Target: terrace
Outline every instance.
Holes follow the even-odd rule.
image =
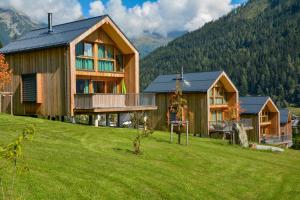
[[[155,105],[155,94],[116,94],[94,93],[88,94],[75,94],[75,109],[74,109],[76,113],[95,113],[120,112],[141,111],[145,111],[156,110],[157,108]]]

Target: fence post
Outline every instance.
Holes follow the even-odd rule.
[[[13,95],[11,93],[10,97],[11,101],[11,115],[13,115]]]
[[[2,94],[0,92],[0,114],[2,111]]]

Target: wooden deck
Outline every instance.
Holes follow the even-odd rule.
[[[144,111],[152,111],[157,109],[157,107],[155,106],[128,106],[124,107],[105,107],[101,108],[83,109],[74,109],[74,113],[77,114],[87,114],[104,113],[116,113],[127,112]]]
[[[75,104],[74,113],[79,114],[105,113],[133,112],[136,111],[150,111],[158,109],[155,104],[155,96],[152,94],[75,94]]]

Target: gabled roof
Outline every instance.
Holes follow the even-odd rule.
[[[71,42],[76,38],[98,23],[109,15],[105,15],[81,20],[63,24],[53,26],[53,32],[48,33],[48,27],[39,29],[33,30],[27,33],[16,40],[10,43],[1,49],[0,48],[0,52],[4,54],[37,49],[58,46],[62,46],[67,45]]]
[[[212,72],[190,73],[184,74],[184,79],[180,81],[183,82],[183,86],[182,91],[185,92],[206,92],[219,77],[223,72],[224,71],[216,71]],[[161,75],[156,78],[144,91],[146,93],[170,93],[175,91],[176,85],[176,79],[178,76],[178,74],[173,74],[171,75]]]
[[[281,109],[279,110],[280,112],[280,123],[285,124],[283,123],[288,123],[289,117],[289,110],[287,109]]]
[[[258,114],[266,103],[270,98],[271,97],[262,96],[252,97],[254,96],[250,96],[248,97],[240,97],[240,103],[241,107],[243,110],[243,114]]]

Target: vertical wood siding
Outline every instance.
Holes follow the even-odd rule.
[[[66,108],[67,108],[66,89],[67,85],[66,78],[67,64],[66,51],[66,47],[58,47],[56,48],[52,48],[34,51],[17,53],[6,55],[7,62],[8,62],[10,67],[13,71],[13,90],[14,114],[21,115],[35,114],[47,116],[48,115],[67,115]],[[38,85],[41,95],[39,101],[42,103],[21,103],[21,91],[22,85],[21,78],[22,74],[30,74],[32,73],[39,73],[38,81]]]
[[[206,93],[191,93],[187,94],[183,94],[187,100],[188,104],[188,115],[187,117],[190,123],[189,126],[189,132],[193,134],[201,134],[201,136],[208,136],[208,115],[207,110],[208,112],[207,105],[208,107],[207,101],[207,97]],[[154,127],[159,130],[167,130],[169,129],[167,120],[168,105],[169,107],[170,98],[171,94],[167,94],[165,93],[163,94],[156,94],[156,104],[158,108],[157,110],[152,112],[153,124]]]

